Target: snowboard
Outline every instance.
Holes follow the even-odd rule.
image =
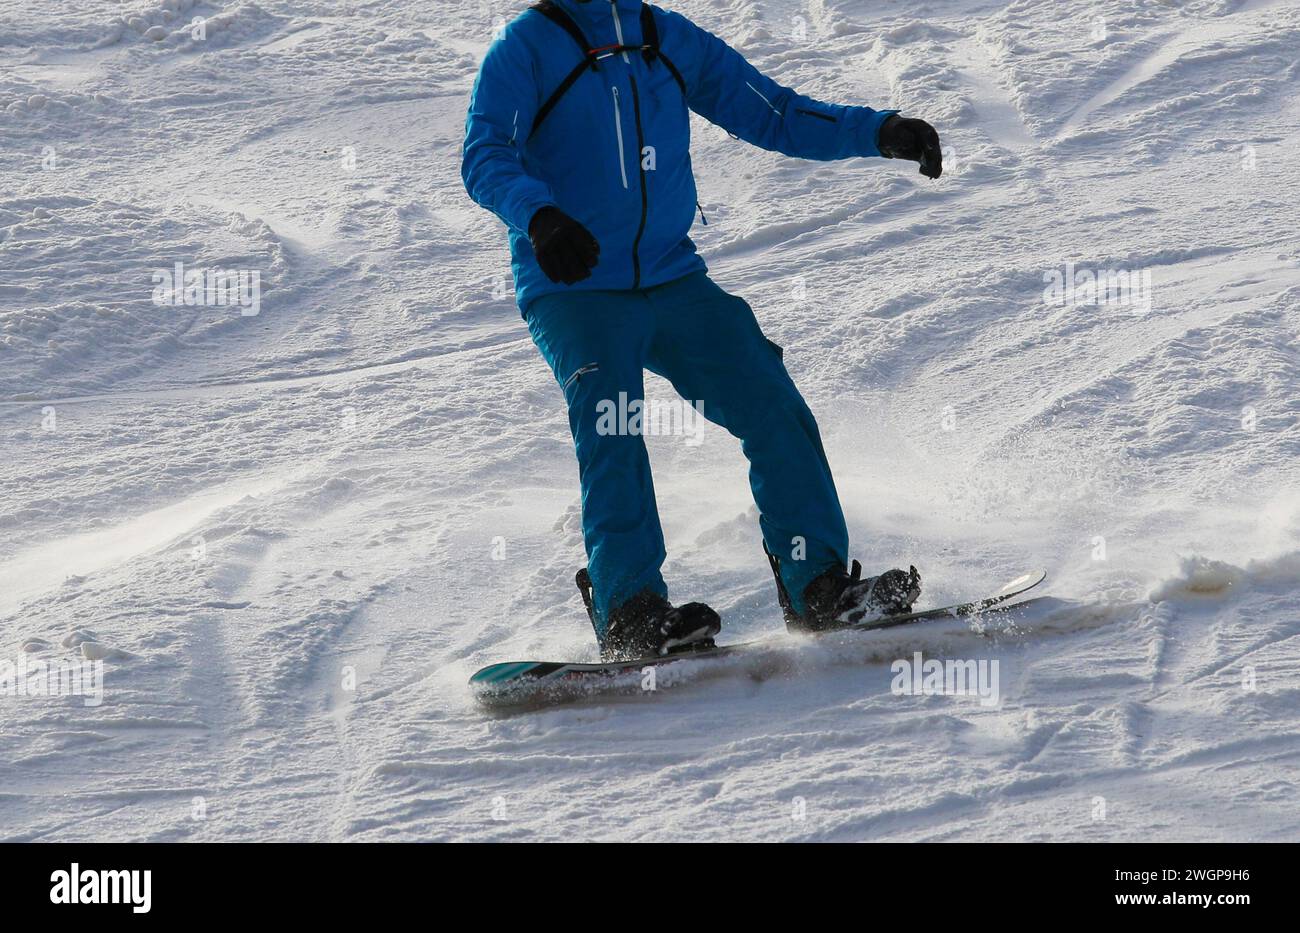
[[[633,660],[590,663],[551,661],[514,661],[492,664],[479,670],[468,680],[477,701],[486,706],[497,707],[540,705],[600,694],[606,688],[616,688],[651,667],[705,662],[772,647],[772,639],[768,638],[692,650],[684,650],[666,655]],[[809,634],[815,638],[835,633],[873,631],[932,620],[969,617],[986,612],[1001,612],[1025,605],[1028,601],[1012,604],[1008,601],[1041,584],[1048,574],[1042,570],[1026,573],[1010,581],[990,596],[965,603],[890,616],[836,627]]]

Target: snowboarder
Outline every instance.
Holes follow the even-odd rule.
[[[846,524],[815,420],[784,366],[781,348],[765,338],[749,305],[711,281],[688,233],[699,205],[690,163],[688,108],[746,142],[795,157],[822,160],[877,156],[918,161],[921,174],[937,179],[942,171],[939,136],[928,123],[892,111],[824,103],[782,86],[762,74],[723,41],[676,13],[634,0],[543,0],[511,21],[488,49],[472,91],[463,150],[462,176],[469,195],[508,225],[517,303],[537,346],[564,392],[579,466],[584,540],[589,566],[578,578],[605,659],[648,657],[709,644],[721,626],[717,613],[702,602],[673,607],[660,569],[666,553],[642,434],[604,431],[598,406],[620,398],[642,400],[645,368],[666,378],[684,399],[702,402],[701,414],[739,438],[750,465],[750,482],[785,617],[791,629],[812,630],[909,609],[920,591],[915,567],[862,579],[857,561],[849,572]]]

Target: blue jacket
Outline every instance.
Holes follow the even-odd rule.
[[[688,234],[698,206],[689,153],[689,109],[751,144],[797,157],[822,160],[879,155],[876,135],[890,111],[825,103],[800,95],[763,75],[723,41],[678,14],[652,7],[660,49],[681,76],[684,92],[666,61],[629,50],[597,59],[597,70],[584,69],[532,133],[537,113],[584,56],[567,31],[533,8],[514,19],[487,51],[472,91],[463,150],[462,176],[469,195],[508,225],[517,301],[521,310],[542,294],[570,290],[646,288],[676,279],[705,266]],[[590,277],[571,286],[550,281],[537,265],[528,236],[528,223],[539,208],[554,205],[586,226],[600,243],[600,258]],[[641,0],[553,0],[578,24],[594,47],[641,44]]]

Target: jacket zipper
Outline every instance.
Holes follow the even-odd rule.
[[[638,288],[640,280],[639,244],[646,225],[648,209],[647,180],[642,155],[645,147],[637,84],[632,73],[632,65],[626,51],[622,51],[622,58],[628,66],[628,74],[632,93],[637,145],[636,153],[641,200],[640,218],[632,249],[633,270],[634,274],[632,289]],[[616,128],[619,145],[620,167],[624,189],[628,187],[625,167],[626,161],[623,149],[623,142],[618,103],[618,90],[616,85],[613,90],[615,108]],[[610,7],[619,46],[626,45],[615,0],[610,0]]]
[[[610,6],[615,28],[617,41],[620,46],[625,44],[619,16],[616,3],[616,0],[610,0]],[[624,62],[630,64],[627,52],[624,50],[621,54]]]
[[[629,70],[629,78],[631,85],[633,99],[637,145],[637,158],[641,199],[641,210],[639,224],[633,244],[632,254],[634,274],[633,289],[638,288],[640,279],[639,244],[647,222],[648,204],[647,179],[642,154],[645,149],[637,85]]]
[[[615,126],[617,139],[620,172],[622,179],[622,184],[625,189],[629,187],[626,173],[624,143],[621,122],[618,88],[616,86],[612,88]]]

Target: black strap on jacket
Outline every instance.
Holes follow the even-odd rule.
[[[685,83],[679,71],[658,46],[658,32],[651,6],[642,3],[640,19],[643,40],[641,45],[626,45],[620,44],[592,48],[577,22],[552,0],[541,0],[529,8],[542,14],[569,34],[577,44],[583,57],[566,76],[537,111],[529,134],[530,138],[568,90],[587,69],[598,70],[598,60],[627,51],[640,51],[648,65],[653,63],[656,57],[662,60],[685,96]]]
[[[642,53],[647,65],[652,64],[656,57],[664,62],[685,98],[686,92],[685,83],[679,71],[669,58],[665,55],[660,47],[656,21],[651,6],[642,2],[640,17],[643,44]]]
[[[539,0],[541,1],[531,6],[531,9],[538,11],[565,30],[578,44],[581,51],[585,54],[590,47],[584,34],[576,22],[561,8],[551,0]]]
[[[591,53],[589,44],[581,29],[571,17],[551,0],[542,0],[531,7],[565,30],[575,40],[584,58],[573,68],[537,111],[529,135],[529,139],[535,133],[542,122],[572,85],[589,66],[593,70],[597,69],[596,59]]]

